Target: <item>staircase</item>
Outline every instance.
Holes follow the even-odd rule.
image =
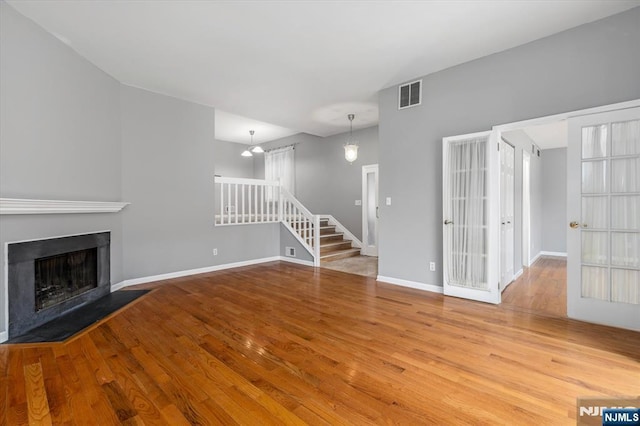
[[[344,233],[337,230],[335,225],[331,225],[328,218],[320,218],[320,263],[323,264],[331,261],[360,255],[360,248],[354,247],[352,245],[352,240],[346,238]],[[294,223],[290,225],[302,236],[301,232],[297,228]]]
[[[217,196],[215,222],[216,226],[222,226],[264,223],[282,223],[307,251],[313,258],[314,267],[324,263],[336,260],[359,255],[362,243],[332,215],[314,215],[277,181],[271,181],[242,178],[231,178],[216,176],[215,181]]]

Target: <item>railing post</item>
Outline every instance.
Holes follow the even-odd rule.
[[[282,188],[282,183],[281,178],[279,178],[278,183],[278,221],[280,222],[284,221],[284,217],[283,208],[284,205],[283,200],[284,196]]]
[[[313,218],[314,222],[313,231],[313,240],[314,262],[314,266],[320,266],[320,215],[314,215]]]

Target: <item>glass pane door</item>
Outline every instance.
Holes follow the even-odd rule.
[[[640,328],[640,209],[640,123],[640,109],[636,108],[576,118],[570,121],[569,162],[569,171],[576,179],[569,179],[569,214],[574,220],[570,225],[568,241],[570,245],[568,264],[568,315],[589,321],[629,328]],[[575,220],[579,208],[579,222]],[[578,249],[576,253],[572,253],[571,247]],[[579,200],[574,199],[579,193]]]
[[[499,255],[497,251],[498,244],[499,198],[500,191],[499,172],[499,155],[494,135],[490,132],[456,137],[445,138],[443,149],[443,235],[444,261],[444,294],[495,303],[499,303],[498,278]]]

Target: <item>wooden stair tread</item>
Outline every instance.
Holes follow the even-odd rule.
[[[322,260],[329,260],[333,258],[346,257],[355,256],[360,254],[360,248],[351,248],[349,249],[339,250],[331,252],[328,253],[320,256],[321,261]]]
[[[340,245],[347,243],[351,243],[351,240],[328,240],[330,241],[322,242],[320,245],[321,248],[326,247],[328,247]]]

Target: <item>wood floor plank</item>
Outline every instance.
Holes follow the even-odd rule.
[[[381,283],[367,277],[277,262],[140,285],[153,291],[107,320],[61,344],[0,345],[0,408],[0,417],[11,426],[44,420],[57,424],[189,425],[193,424],[575,424],[577,396],[637,395],[640,391],[640,333],[568,320],[559,310],[561,295],[557,287],[564,277],[562,261],[543,259],[531,268],[519,293],[542,299],[494,306]]]
[[[52,425],[52,420],[47,397],[47,393],[45,387],[41,363],[24,364],[25,391],[28,396],[27,400],[29,423],[31,425]]]

